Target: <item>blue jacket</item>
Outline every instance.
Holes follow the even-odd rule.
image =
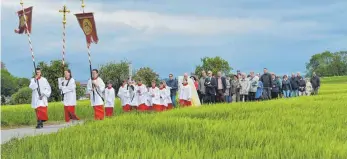
[[[261,98],[263,90],[263,84],[260,80],[258,83],[258,86],[255,97],[257,99]]]

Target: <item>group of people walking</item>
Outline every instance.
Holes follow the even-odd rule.
[[[293,73],[290,78],[286,74],[282,78],[277,76],[273,73],[269,73],[265,67],[262,75],[252,72],[248,75],[239,71],[234,75],[232,80],[230,76],[225,77],[220,72],[217,73],[217,76],[213,76],[210,70],[207,75],[205,71],[202,71],[202,76],[198,82],[194,76],[195,82],[199,84],[197,89],[199,96],[201,103],[214,103],[219,102],[223,103],[253,101],[276,99],[281,97],[286,98],[301,96],[307,95],[308,96],[312,94],[314,95],[318,94],[318,90],[320,87],[320,79],[314,72],[311,79],[306,79],[300,75],[300,73],[295,74]]]
[[[215,77],[211,71],[202,71],[202,76],[200,79],[195,76],[190,77],[185,73],[181,84],[170,73],[169,80],[160,82],[152,81],[150,88],[143,84],[141,79],[134,81],[128,79],[124,81],[117,94],[121,101],[121,105],[124,112],[135,111],[145,112],[146,111],[155,111],[159,112],[172,109],[178,106],[187,107],[192,105],[192,90],[196,90],[202,104],[213,104],[218,102],[223,103],[253,101],[275,99],[282,96],[286,98],[306,95],[317,94],[320,86],[320,79],[314,72],[311,80],[305,80],[298,72],[297,75],[292,74],[290,78],[286,75],[282,79],[270,72],[265,68],[262,75],[251,72],[247,75],[238,71],[236,75],[225,77],[219,71]],[[116,94],[112,85],[112,81],[108,81],[106,86],[103,80],[99,77],[99,73],[97,69],[92,69],[92,79],[88,80],[87,89],[90,95],[91,106],[94,108],[94,120],[103,120],[105,116],[113,116]],[[37,124],[36,128],[43,128],[43,122],[48,120],[47,108],[48,104],[48,99],[51,93],[51,88],[46,78],[41,76],[41,70],[37,67],[35,78],[32,78],[29,86],[32,90],[32,106],[35,110],[37,120]],[[76,98],[76,83],[72,76],[71,70],[66,70],[63,78],[58,79],[64,107],[65,121],[67,122],[79,120],[79,117],[75,114]],[[176,104],[176,94],[180,103]],[[190,79],[193,83],[193,85],[188,84]]]
[[[123,111],[128,112],[133,110],[142,112],[147,111],[155,111],[159,112],[171,109],[176,106],[176,97],[177,89],[179,92],[179,103],[181,107],[187,107],[192,105],[191,98],[192,100],[192,94],[190,85],[188,85],[188,78],[184,78],[182,83],[178,84],[171,73],[171,79],[168,86],[165,81],[161,81],[158,88],[156,81],[152,81],[150,88],[143,84],[141,79],[136,81],[130,80],[125,80],[119,89],[117,95],[120,98]],[[103,120],[105,116],[113,116],[116,94],[112,85],[112,81],[108,81],[106,86],[103,80],[99,77],[99,73],[97,69],[92,69],[92,79],[88,80],[87,89],[90,95],[91,106],[94,108],[94,120]],[[32,106],[35,110],[37,120],[37,124],[36,128],[38,129],[43,127],[43,123],[48,120],[48,99],[51,94],[51,88],[46,78],[41,76],[41,70],[37,67],[35,78],[32,78],[29,86],[32,90]],[[64,71],[65,77],[58,79],[59,88],[62,96],[62,101],[64,105],[65,122],[75,121],[80,119],[75,113],[76,99],[76,84],[72,76],[71,70]]]

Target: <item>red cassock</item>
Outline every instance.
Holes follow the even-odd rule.
[[[97,120],[103,120],[104,118],[104,110],[103,105],[97,105],[99,106],[94,106],[94,119]]]
[[[75,120],[79,120],[79,119],[75,113],[75,106],[64,106],[65,120],[67,122],[71,121],[70,120],[70,119]]]
[[[179,102],[181,106],[186,107],[191,106],[192,105],[191,101],[186,100],[182,100],[182,98]]]
[[[174,109],[173,108],[173,107],[172,103],[168,103],[167,111],[168,110]]]
[[[149,110],[149,107],[145,104],[143,103],[139,105],[138,108],[139,111],[145,111]]]
[[[113,115],[113,109],[115,108],[111,107],[105,107],[106,116],[109,117]]]
[[[152,108],[153,106],[153,108],[156,112],[160,112],[164,110],[165,106],[161,105],[153,104]]]
[[[131,111],[131,106],[129,104],[125,104],[127,105],[123,106],[123,110],[124,112],[128,112]]]
[[[43,106],[40,106],[35,109],[37,118],[37,120],[47,121],[48,119],[48,114],[47,109],[48,111],[47,107]]]

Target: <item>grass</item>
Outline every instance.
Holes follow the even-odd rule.
[[[1,106],[1,125],[2,129],[6,129],[11,128],[36,125],[37,124],[36,117],[34,110],[29,103],[24,105],[8,106]],[[49,121],[45,124],[51,124],[60,123],[64,122],[64,105],[60,102],[53,102],[48,104],[48,115]],[[79,117],[83,120],[89,120],[94,118],[94,114],[93,109],[90,105],[90,100],[85,100],[83,101],[78,101],[76,109],[76,113],[78,117]],[[115,103],[115,115],[122,113],[122,109],[120,106],[120,101],[117,99]]]
[[[177,109],[172,111],[155,114],[126,114],[101,121],[89,121],[83,125],[65,129],[53,134],[36,136],[12,141],[3,145],[1,158],[93,158],[97,159],[112,158],[223,158],[303,158],[307,159],[314,158],[347,158],[347,86],[345,82],[347,78],[342,78],[333,82],[323,83],[319,96],[304,97],[253,103],[239,103]]]

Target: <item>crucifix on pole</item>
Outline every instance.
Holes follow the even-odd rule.
[[[59,10],[59,12],[63,13],[63,22],[62,20],[63,26],[63,39],[62,44],[63,42],[62,55],[62,66],[63,76],[64,78],[65,62],[65,37],[66,33],[65,35],[66,26],[65,28],[66,22],[66,13],[70,13],[70,10],[67,9],[66,5],[64,5],[62,10]]]

